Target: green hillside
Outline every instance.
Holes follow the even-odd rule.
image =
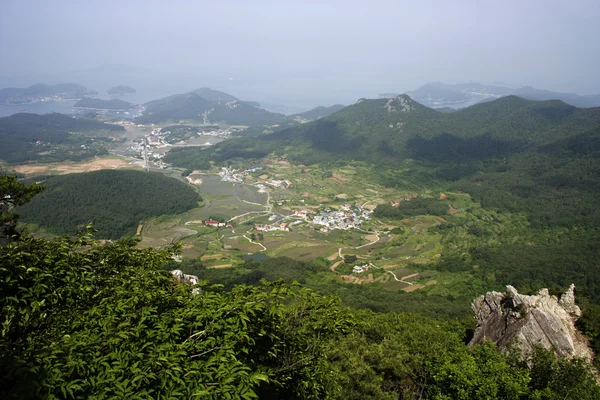
[[[52,177],[45,181],[46,190],[32,201],[19,209],[23,221],[36,224],[51,233],[72,235],[80,231],[91,222],[98,231],[97,235],[102,238],[115,239],[125,235],[133,235],[138,224],[145,219],[164,214],[177,214],[196,207],[201,198],[192,188],[184,183],[157,173],[146,173],[138,171],[120,171],[103,170],[93,172]]]
[[[596,400],[600,390],[591,367],[580,360],[558,359],[549,351],[537,350],[526,363],[502,354],[490,343],[468,347],[464,342],[465,332],[454,323],[407,313],[379,313],[342,307],[336,297],[322,296],[298,286],[264,282],[258,286],[236,285],[229,290],[201,281],[196,287],[173,284],[173,275],[161,269],[178,250],[170,248],[138,250],[132,240],[100,246],[85,237],[80,239],[36,240],[26,237],[12,245],[0,247],[0,322],[3,328],[0,338],[0,396],[4,399],[74,398],[179,399],[356,399],[379,400],[406,399],[563,399]]]
[[[249,103],[244,102],[228,94],[205,88],[187,93],[175,95],[152,101],[145,104],[146,109],[143,115],[136,120],[140,123],[157,123],[166,121],[194,120],[203,122],[205,113],[210,123],[223,122],[234,125],[261,125],[274,123],[285,116],[270,112],[256,107]]]
[[[123,126],[108,124],[90,119],[72,117],[55,113],[43,115],[24,113],[8,116],[0,119],[0,159],[10,163],[26,162],[31,160],[44,161],[78,160],[95,156],[107,152],[99,142],[107,139],[102,137],[103,133],[124,132]],[[94,141],[86,134],[97,134]]]
[[[113,110],[124,110],[129,109],[134,107],[135,105],[129,102],[116,99],[106,100],[90,98],[84,98],[75,103],[73,107],[84,108],[104,109]]]
[[[309,120],[314,120],[328,116],[338,111],[342,110],[345,106],[341,104],[336,104],[328,107],[320,106],[315,108],[307,111],[289,116],[289,118],[293,118],[298,117]]]
[[[530,101],[512,96],[481,104],[453,113],[443,113],[424,107],[404,95],[392,99],[360,100],[355,104],[322,119],[257,138],[241,138],[223,142],[207,150],[191,148],[172,150],[165,159],[175,165],[191,169],[205,168],[210,160],[219,163],[238,158],[260,158],[272,153],[286,156],[288,160],[303,164],[339,165],[356,160],[376,165],[379,180],[387,186],[402,186],[409,181],[465,191],[488,207],[527,212],[532,223],[539,226],[570,226],[574,225],[597,226],[600,222],[600,201],[597,195],[600,184],[600,108],[579,109],[559,101]]]
[[[329,107],[320,106],[302,113],[287,116],[273,124],[261,125],[255,125],[235,133],[235,136],[244,137],[248,137],[259,136],[265,134],[270,134],[277,132],[328,116],[346,107],[340,104],[337,104]]]

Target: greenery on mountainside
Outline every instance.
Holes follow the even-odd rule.
[[[271,124],[281,119],[283,115],[270,112],[239,100],[232,96],[205,88],[184,94],[175,95],[145,103],[146,110],[143,115],[135,120],[140,123],[157,123],[167,121],[193,120],[203,122],[205,112],[210,122],[223,122],[233,125],[258,125]]]
[[[89,223],[93,223],[99,237],[106,239],[116,239],[126,235],[133,235],[138,224],[145,219],[166,214],[177,214],[196,207],[201,198],[191,186],[162,174],[127,170],[101,170],[93,172],[52,177],[45,181],[46,191],[19,209],[24,222],[33,223],[50,232],[58,234],[75,234],[85,228]]]
[[[376,207],[373,215],[378,218],[401,219],[422,215],[431,215],[442,216],[448,214],[449,204],[446,202],[429,198],[416,198],[409,201],[403,202],[397,207],[385,204],[381,204]]]
[[[328,107],[321,106],[305,112],[284,117],[276,123],[265,125],[255,125],[235,133],[234,136],[245,137],[251,137],[266,134],[270,134],[284,130],[292,127],[328,116],[344,108],[345,106],[338,104]]]
[[[30,201],[33,196],[41,192],[44,188],[37,184],[26,185],[22,182],[18,181],[17,177],[8,175],[2,173],[0,176],[0,246],[4,245],[9,241],[18,237],[18,233],[16,226],[20,216],[14,211],[14,207],[20,206]]]
[[[116,99],[105,100],[93,98],[83,98],[74,104],[74,107],[83,108],[103,109],[114,110],[124,110],[133,108],[135,105],[129,102]]]
[[[177,248],[136,250],[137,241],[128,239],[100,246],[86,234],[76,239],[36,240],[26,236],[0,250],[0,396],[7,399],[62,398],[169,398],[294,399],[387,399],[410,398],[437,399],[597,399],[600,391],[590,366],[579,360],[556,359],[551,352],[538,350],[527,363],[499,353],[491,343],[469,347],[464,345],[464,331],[452,322],[415,315],[354,310],[341,306],[335,297],[323,297],[297,285],[263,282],[258,286],[236,285],[229,290],[203,282],[196,286],[174,285],[172,275],[159,269],[170,261]]]
[[[595,262],[600,256],[596,230],[600,223],[600,109],[579,109],[557,101],[534,102],[514,97],[507,97],[449,114],[436,112],[413,103],[410,111],[403,111],[399,101],[390,101],[392,111],[387,107],[389,100],[364,100],[324,119],[262,137],[237,139],[220,143],[209,150],[187,149],[170,152],[168,162],[191,169],[206,168],[212,160],[218,165],[240,158],[259,158],[271,153],[285,155],[288,160],[307,165],[338,166],[357,160],[373,164],[379,182],[389,187],[414,191],[415,187],[465,192],[477,203],[493,213],[480,215],[469,209],[465,210],[469,218],[463,221],[446,214],[448,210],[434,209],[419,204],[422,200],[402,202],[398,208],[382,205],[375,211],[380,218],[400,219],[416,215],[444,215],[446,222],[438,227],[444,249],[439,262],[414,268],[469,275],[468,285],[483,290],[500,289],[507,284],[517,285],[526,293],[548,286],[557,294],[574,281],[583,303],[584,315],[581,324],[594,339],[593,346],[600,350],[600,321],[596,315],[600,301],[600,290],[596,284],[600,276]],[[349,304],[361,304],[377,310],[390,310],[383,298],[392,297],[377,288],[334,289],[357,297]],[[468,305],[470,299],[460,299],[461,305]],[[433,204],[444,205],[442,201],[428,200]],[[461,293],[451,292],[455,301]]]
[[[328,116],[338,111],[342,110],[345,106],[341,104],[336,104],[331,106],[325,107],[327,106],[320,106],[310,110],[300,113],[294,114],[288,117],[289,118],[300,117],[309,120],[314,120]]]
[[[211,160],[219,164],[237,158],[260,158],[272,153],[285,155],[288,160],[307,165],[329,165],[357,160],[378,165],[380,182],[388,186],[402,186],[407,179],[470,193],[486,207],[517,212],[525,210],[534,226],[570,226],[575,225],[596,226],[600,225],[600,201],[597,195],[600,182],[599,142],[600,134],[600,109],[578,109],[558,101],[534,102],[510,96],[453,113],[440,113],[422,106],[405,96],[395,100],[365,100],[320,120],[257,138],[241,138],[220,143],[208,149],[185,148],[171,151],[165,159],[177,166],[189,169],[203,169]],[[402,100],[412,109],[402,112]],[[403,170],[397,169],[400,162]]]
[[[20,113],[8,117],[0,118],[0,159],[10,163],[28,162],[34,160],[44,162],[70,160],[79,160],[107,153],[102,143],[93,143],[109,140],[101,135],[105,133],[112,133],[125,131],[122,126],[107,124],[90,119],[82,118],[77,118],[55,113],[43,115],[24,113]],[[92,141],[91,135],[95,135]]]
[[[128,86],[120,85],[118,85],[107,90],[107,94],[112,95],[117,95],[130,94],[137,93],[135,89]]]

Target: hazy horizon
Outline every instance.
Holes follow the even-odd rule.
[[[243,99],[297,107],[348,103],[383,92],[406,92],[433,80],[448,83],[473,82],[491,83],[500,81],[511,86],[529,85],[543,89],[584,94],[600,93],[600,77],[596,69],[600,62],[600,25],[600,2],[584,0],[572,4],[556,1],[505,2],[492,4],[475,1],[442,2],[373,1],[368,3],[341,1],[246,2],[136,1],[64,1],[56,2],[7,0],[0,7],[0,86],[22,86],[34,83],[75,82],[99,91],[118,84],[130,85],[150,95],[170,94],[205,86],[228,92]]]

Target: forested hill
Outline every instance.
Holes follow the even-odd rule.
[[[19,113],[0,119],[0,159],[12,163],[34,160],[38,160],[43,157],[49,161],[59,161],[65,159],[74,159],[75,154],[71,154],[72,146],[77,147],[77,157],[82,158],[80,145],[90,145],[90,140],[72,133],[89,133],[116,132],[125,131],[122,126],[105,123],[89,119],[72,117],[61,114],[54,113],[42,115],[26,113]],[[96,150],[88,155],[96,155]]]
[[[336,104],[328,107],[324,106],[320,106],[310,110],[300,113],[291,115],[290,117],[293,118],[297,117],[309,120],[314,120],[322,118],[330,115],[345,108],[345,106],[341,104]]]
[[[225,285],[210,283],[201,276],[199,282],[183,282],[164,269],[171,267],[182,246],[139,249],[137,240],[125,239],[101,245],[87,232],[77,238],[35,239],[25,233],[10,237],[10,244],[0,246],[0,398],[9,400],[62,398],[187,399],[340,399],[382,400],[403,399],[445,400],[454,399],[523,400],[558,399],[597,400],[600,396],[596,370],[583,359],[560,357],[540,347],[520,358],[517,351],[506,354],[491,342],[465,344],[469,336],[463,327],[448,318],[434,318],[416,313],[377,312],[344,307],[337,296],[321,295],[301,285],[263,279],[292,278],[327,267],[322,264],[312,266],[282,258],[241,266],[247,272],[242,283],[236,280]],[[0,207],[0,219],[11,226],[18,217],[8,207],[29,201],[41,189],[38,185],[26,186],[12,177],[0,176]],[[523,311],[509,299],[501,304],[519,325],[524,319]],[[201,266],[198,272],[231,274],[236,268],[214,269]],[[537,311],[553,321],[559,314],[540,307]],[[563,304],[556,309],[574,308],[573,297]],[[392,292],[378,290],[381,299]],[[180,268],[189,263],[175,263]]]
[[[401,186],[408,180],[432,183],[468,192],[490,207],[528,212],[535,224],[588,225],[600,224],[600,202],[597,195],[600,185],[600,108],[579,109],[559,101],[529,101],[512,95],[452,113],[442,113],[421,105],[404,95],[388,99],[360,100],[355,104],[316,121],[255,138],[242,138],[225,141],[207,150],[190,148],[170,152],[165,159],[175,165],[191,169],[206,168],[210,160],[218,163],[237,158],[260,158],[272,153],[284,155],[290,160],[307,165],[345,163],[354,160],[364,161],[375,165],[381,182],[388,186]],[[398,172],[400,164],[405,170]]]
[[[84,108],[102,109],[113,110],[124,110],[133,108],[135,105],[129,102],[116,99],[107,100],[91,98],[84,98],[75,103],[73,107]]]
[[[258,108],[251,104],[240,100],[231,95],[206,88],[202,88],[188,93],[170,96],[162,99],[152,101],[145,104],[146,109],[143,115],[136,120],[141,123],[156,123],[166,121],[192,120],[204,121],[205,112],[209,122],[223,122],[234,125],[261,125],[274,123],[285,116],[281,114],[272,113],[266,110]]]
[[[190,154],[195,153],[201,158],[209,154],[216,162],[237,157],[260,157],[272,152],[285,153],[293,160],[307,164],[321,163],[337,159],[352,159],[372,162],[392,164],[399,159],[410,158],[427,160],[453,157],[468,158],[484,158],[522,151],[576,136],[593,134],[600,124],[600,109],[579,109],[558,101],[529,101],[511,95],[492,102],[476,105],[454,113],[444,113],[425,107],[404,95],[389,99],[367,100],[361,99],[355,104],[319,120],[255,139],[240,139],[224,142],[204,152],[200,148],[183,151]]]
[[[274,124],[259,125],[255,125],[236,133],[235,136],[246,137],[259,136],[265,134],[270,134],[277,132],[322,118],[330,115],[346,107],[340,104],[337,104],[330,107],[320,106],[302,113],[290,115],[278,121]]]
[[[46,190],[32,201],[19,209],[23,221],[37,224],[51,233],[72,235],[83,229],[88,223],[92,222],[99,238],[114,239],[127,235],[133,235],[138,224],[145,219],[165,214],[177,214],[195,207],[201,199],[197,192],[188,185],[173,178],[169,178],[161,174],[127,170],[115,171],[107,170],[93,172],[52,177],[45,182]]]

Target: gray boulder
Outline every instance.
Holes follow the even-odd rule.
[[[558,356],[582,358],[591,362],[593,355],[587,339],[576,329],[575,322],[581,314],[579,307],[575,304],[574,284],[559,299],[549,294],[548,289],[541,289],[537,295],[528,296],[519,294],[515,288],[509,285],[505,293],[491,292],[477,298],[472,305],[477,323],[475,334],[469,345],[479,344],[486,340],[492,340],[502,351],[514,347],[520,349],[524,358],[530,354],[535,346],[541,346],[546,349],[553,349]]]

